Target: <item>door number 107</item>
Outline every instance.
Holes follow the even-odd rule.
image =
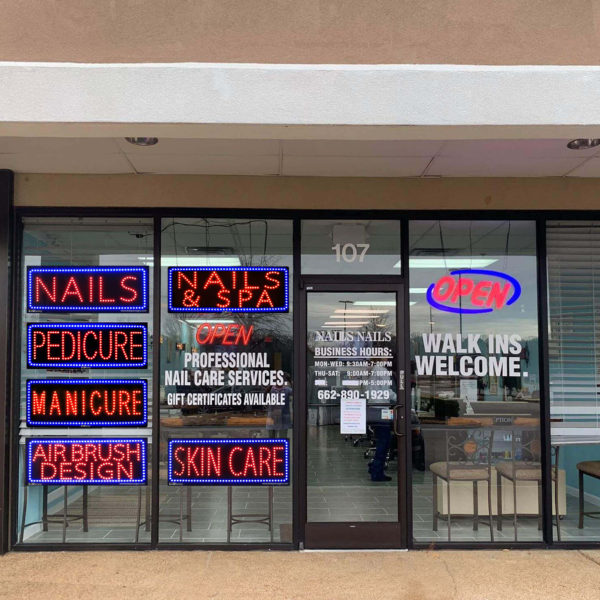
[[[357,259],[359,263],[362,263],[367,252],[371,244],[364,243],[354,244],[350,243],[340,244],[338,243],[331,247],[336,252],[336,262],[340,262],[342,260],[348,263],[356,262]]]

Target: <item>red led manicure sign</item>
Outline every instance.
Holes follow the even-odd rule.
[[[28,380],[26,390],[27,425],[31,427],[65,426],[76,427],[128,426],[145,426],[147,422],[147,382],[143,380],[126,380],[58,379]]]
[[[289,273],[286,267],[170,267],[168,271],[168,312],[287,312],[289,308]]]
[[[147,481],[147,442],[144,438],[136,439],[56,439],[27,439],[27,480],[29,484],[56,485],[86,485],[90,484],[101,485],[145,485]]]
[[[148,312],[148,267],[27,267],[27,311],[33,312],[76,311],[83,312],[118,312],[123,311]]]
[[[79,367],[102,368],[142,368],[147,366],[147,325],[143,323],[33,323],[27,325],[27,368],[62,368]]]
[[[168,481],[170,485],[289,485],[289,441],[285,439],[252,439],[170,439],[168,447]]]

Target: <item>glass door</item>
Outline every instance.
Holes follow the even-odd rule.
[[[400,286],[343,285],[333,286],[308,286],[305,293],[306,411],[306,511],[305,546],[316,548],[336,548],[403,547],[403,540],[401,525],[405,493],[405,418],[402,323]]]

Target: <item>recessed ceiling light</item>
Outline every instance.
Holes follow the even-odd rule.
[[[600,145],[600,138],[591,139],[579,138],[570,141],[566,146],[570,149],[577,150],[581,150],[590,149],[596,147]]]
[[[152,146],[157,144],[159,140],[155,137],[126,137],[125,140],[130,143],[134,145],[141,146]]]
[[[459,269],[463,268],[468,269],[483,268],[497,262],[497,259],[472,258],[468,257],[456,257],[434,258],[418,258],[410,257],[409,264],[410,268],[415,268],[419,269],[428,268]],[[400,268],[399,260],[395,267]]]

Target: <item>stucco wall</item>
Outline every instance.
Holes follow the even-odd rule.
[[[0,61],[138,62],[377,63],[534,64],[598,64],[600,57],[600,0],[369,0],[179,0],[2,0],[0,25]]]
[[[536,178],[463,178],[449,179],[373,178],[268,177],[135,175],[68,175],[18,174],[15,183],[15,202],[17,206],[35,206],[188,207],[304,209],[405,209],[411,210],[460,209],[495,210],[506,209],[600,210],[600,179]]]

